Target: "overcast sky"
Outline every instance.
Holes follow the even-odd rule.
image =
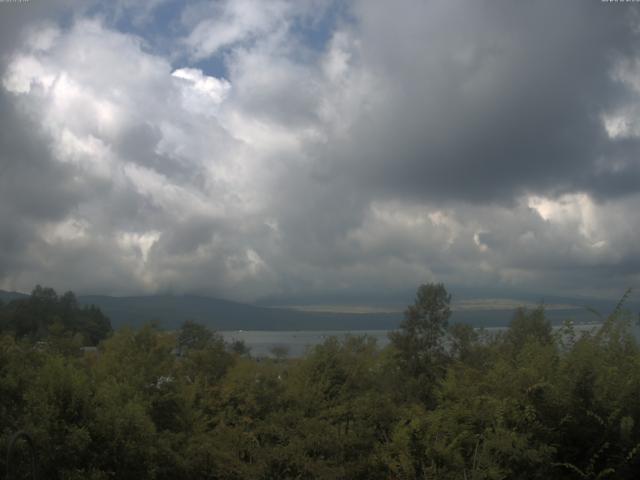
[[[172,0],[88,2],[31,0],[21,3],[0,2],[0,289],[30,291],[36,283],[79,292],[125,295],[163,292],[204,294],[243,301],[312,302],[392,298],[427,281],[441,281],[455,291],[530,292],[538,294],[619,296],[628,286],[640,286],[640,5],[596,0],[556,1],[398,1],[244,0],[184,2]]]

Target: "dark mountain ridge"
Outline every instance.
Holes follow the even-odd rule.
[[[124,297],[96,296],[79,296],[79,301],[83,304],[95,304],[111,319],[114,328],[126,325],[137,326],[150,321],[158,322],[161,327],[170,329],[179,327],[185,320],[194,320],[216,330],[362,330],[395,328],[401,319],[401,314],[362,314],[305,312],[282,308],[261,307],[231,301],[192,295],[167,295]]]
[[[174,330],[186,320],[196,321],[216,330],[385,330],[397,328],[403,317],[402,312],[365,313],[314,312],[254,305],[195,295],[161,295],[120,297],[101,295],[77,296],[81,305],[96,305],[111,321],[114,329],[126,325],[137,327],[147,322],[157,322],[160,327]],[[507,325],[513,316],[513,309],[470,309],[458,310],[454,309],[450,322],[468,323],[477,327],[498,327]],[[580,322],[598,321],[598,317],[579,304],[573,303],[575,308],[557,310],[547,309],[547,318],[556,325],[567,318]],[[0,291],[0,300],[5,302],[29,296],[18,292]],[[615,302],[596,301],[592,306],[605,315],[615,306]],[[572,299],[562,299],[569,303]]]

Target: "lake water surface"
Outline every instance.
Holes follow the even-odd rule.
[[[272,356],[272,350],[276,347],[283,347],[289,357],[301,357],[312,347],[322,343],[328,338],[333,336],[343,338],[348,335],[359,336],[366,335],[375,339],[379,347],[384,347],[389,343],[388,334],[391,330],[368,330],[346,331],[339,330],[317,331],[257,331],[247,330],[245,331],[220,331],[226,342],[241,340],[251,349],[251,355],[256,357],[267,356]],[[599,324],[575,324],[576,332],[591,330],[597,328]],[[506,327],[488,327],[483,330],[489,333],[495,333],[506,330]]]
[[[238,340],[242,340],[251,350],[251,355],[256,356],[267,356],[271,355],[271,350],[275,347],[283,347],[287,349],[288,356],[293,357],[299,357],[304,355],[309,348],[322,343],[328,338],[334,336],[339,338],[343,338],[348,335],[361,336],[367,335],[376,339],[378,345],[382,347],[388,344],[389,341],[387,335],[390,330],[376,330],[342,331],[337,330],[335,331],[224,331],[220,332],[227,342]]]

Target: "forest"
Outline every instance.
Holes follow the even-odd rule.
[[[451,297],[442,283],[419,286],[414,304],[408,306],[399,329],[390,333],[390,344],[383,349],[365,335],[328,339],[301,358],[255,358],[242,343],[226,344],[220,335],[188,320],[177,331],[164,331],[150,323],[139,329],[123,328],[113,331],[108,319],[96,308],[79,307],[72,292],[59,296],[51,289],[37,287],[29,298],[0,304],[0,444],[6,448],[15,432],[26,431],[34,441],[39,479],[130,479],[362,479],[632,479],[640,469],[640,350],[632,331],[634,317],[624,309],[624,300],[593,330],[579,333],[569,319],[560,328],[552,328],[543,307],[515,310],[509,329],[495,335],[450,321]],[[10,460],[13,478],[29,478],[26,444],[19,444]],[[0,455],[0,472],[8,468],[6,455]]]

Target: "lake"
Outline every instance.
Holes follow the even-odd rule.
[[[251,356],[270,356],[273,347],[282,347],[286,348],[290,357],[299,357],[304,355],[309,348],[322,343],[328,338],[333,336],[342,338],[348,335],[360,336],[367,335],[375,338],[379,346],[383,347],[389,343],[387,336],[389,330],[369,330],[347,331],[338,330],[320,331],[245,331],[219,331],[227,342],[242,340],[251,350]]]
[[[301,357],[312,347],[322,343],[328,338],[333,336],[343,338],[348,335],[359,336],[367,335],[375,339],[379,347],[384,347],[389,343],[388,334],[391,330],[364,330],[350,331],[338,330],[316,331],[264,331],[243,330],[239,331],[220,331],[226,342],[241,340],[251,349],[251,355],[256,357],[267,356],[272,356],[272,348],[277,347],[285,348],[289,357]],[[574,326],[577,332],[590,330],[598,327],[598,324],[576,324]],[[483,330],[490,333],[495,333],[506,330],[506,327],[488,327]],[[638,336],[637,328],[634,328],[634,333]]]

